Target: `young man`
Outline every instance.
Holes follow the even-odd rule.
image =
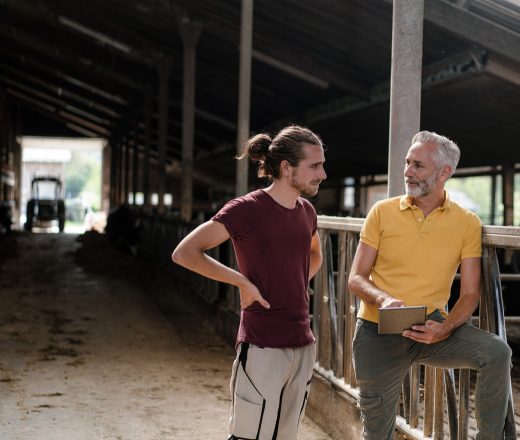
[[[455,170],[460,156],[460,149],[452,141],[435,133],[424,131],[415,135],[407,155],[404,173],[407,195],[378,202],[370,211],[361,232],[361,238],[349,279],[349,288],[362,300],[354,339],[353,354],[356,375],[360,390],[359,404],[363,423],[365,440],[392,440],[402,382],[412,362],[444,368],[470,368],[478,371],[476,390],[476,416],[479,427],[478,440],[502,440],[510,388],[510,367],[511,351],[503,339],[467,324],[479,301],[481,241],[481,223],[476,215],[460,207],[450,200],[444,186]],[[427,306],[428,319],[424,325],[416,325],[399,335],[378,335],[378,308],[406,306]],[[445,311],[453,279],[459,265],[461,276],[460,297],[448,315]]]
[[[315,346],[309,318],[308,283],[318,270],[322,261],[315,209],[301,195],[316,196],[320,184],[326,177],[324,169],[324,152],[320,138],[309,130],[298,126],[288,126],[273,139],[263,133],[247,141],[242,159],[247,156],[259,164],[259,176],[268,178],[271,182],[270,186],[230,201],[209,221],[196,228],[177,246],[172,256],[173,261],[209,278],[237,286],[240,292],[241,316],[237,340],[237,357],[234,363],[230,385],[232,404],[229,433],[229,439],[295,440],[298,426],[306,405],[315,358]],[[205,255],[204,251],[217,246],[231,238],[238,262],[238,272]]]

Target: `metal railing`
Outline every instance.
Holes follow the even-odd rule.
[[[351,395],[357,397],[358,393],[352,361],[352,342],[358,307],[358,300],[348,289],[347,281],[364,219],[320,216],[318,224],[324,258],[322,267],[314,279],[312,311],[314,333],[317,339],[317,372]],[[412,439],[442,439],[447,430],[450,439],[464,440],[474,438],[469,431],[473,410],[470,404],[471,377],[469,369],[454,371],[413,364],[404,383],[401,398],[400,413],[397,418],[397,428]],[[484,226],[483,231],[483,245],[481,295],[479,311],[479,327],[496,334],[506,340],[506,331],[499,270],[496,248],[520,249],[520,228],[510,227]],[[505,431],[505,440],[517,439],[516,432],[511,392]]]

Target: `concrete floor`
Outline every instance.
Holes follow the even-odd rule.
[[[16,233],[0,241],[0,439],[5,440],[171,440],[226,439],[229,404],[228,381],[234,352],[227,343],[218,338],[203,317],[186,307],[181,296],[177,298],[178,305],[165,316],[149,295],[152,289],[168,289],[175,294],[167,279],[155,276],[153,271],[107,245],[104,236],[92,236],[81,245],[74,235]],[[327,435],[306,417],[299,440],[329,440]]]

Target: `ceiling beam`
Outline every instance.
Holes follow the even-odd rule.
[[[0,45],[0,55],[5,64],[9,64],[18,68],[26,72],[30,72],[34,75],[43,75],[70,84],[78,89],[86,91],[95,96],[116,104],[123,106],[129,105],[129,101],[123,97],[124,91],[116,87],[115,84],[107,81],[102,81],[102,85],[98,87],[99,79],[92,78],[88,69],[75,69],[70,66],[66,66],[56,61],[50,62],[39,54],[15,44],[10,46],[9,48],[4,45]]]
[[[447,0],[426,0],[425,3],[424,15],[425,19],[443,29],[468,40],[473,41],[492,52],[495,52],[520,64],[520,34],[493,21],[461,7]],[[381,0],[387,3],[393,4],[393,0]]]
[[[107,81],[122,85],[129,89],[136,91],[142,89],[143,84],[136,81],[127,75],[119,73],[117,69],[108,67],[108,63],[102,64],[93,59],[83,55],[79,52],[74,51],[63,45],[55,46],[47,42],[39,35],[33,35],[19,29],[15,29],[0,22],[0,36],[3,40],[3,44],[12,44],[20,46],[19,52],[23,55],[24,49],[28,48],[37,53],[46,57],[51,63],[57,60],[62,62],[69,66],[77,66],[83,69],[87,69],[103,77]]]
[[[358,81],[348,74],[342,66],[331,63],[327,58],[306,52],[304,47],[300,47],[296,50],[291,50],[287,47],[280,47],[279,42],[272,39],[265,33],[258,35],[255,26],[254,48],[257,54],[256,58],[260,61],[267,63],[279,69],[281,68],[281,59],[286,73],[295,76],[287,70],[305,75],[309,78],[313,78],[315,85],[317,85],[315,80],[319,79],[320,88],[327,83],[362,98],[368,98],[369,92],[365,84]],[[231,20],[225,17],[234,14],[239,18],[239,10],[228,4],[226,13],[221,6],[202,1],[182,0],[179,4],[185,4],[192,14],[198,13],[209,17],[204,24],[205,34],[214,36],[239,49],[240,20]],[[157,0],[156,5],[168,13],[172,8],[168,0]]]
[[[501,79],[516,85],[516,86],[520,86],[520,65],[512,65],[506,61],[497,56],[493,54],[488,59],[486,67],[486,71],[495,76]]]
[[[309,73],[298,68],[276,59],[257,50],[252,50],[252,56],[256,59],[280,70],[285,73],[293,76],[320,88],[324,89],[328,89],[330,85],[329,82],[321,78],[319,78]]]
[[[71,109],[67,102],[61,99],[55,97],[47,93],[37,90],[33,87],[23,84],[4,75],[0,74],[0,80],[10,86],[10,90],[17,90],[22,92],[17,95],[20,99],[30,100],[31,99],[39,98],[40,101],[49,105],[48,109],[48,113],[54,114],[58,114],[68,120],[81,125],[90,130],[95,130],[103,136],[110,136],[111,131],[103,126],[88,120],[84,115],[83,117],[74,115],[70,111]]]
[[[93,42],[92,48],[107,53],[111,50],[116,50],[127,59],[133,62],[144,65],[149,68],[153,68],[155,64],[156,52],[154,47],[150,45],[143,51],[132,46],[132,42],[136,41],[143,42],[141,38],[133,38],[131,42],[121,41],[125,37],[113,36],[117,27],[108,21],[113,17],[104,17],[102,12],[97,14],[98,10],[88,6],[90,2],[85,2],[77,5],[72,8],[67,8],[64,2],[59,3],[46,1],[24,0],[17,0],[8,2],[3,14],[15,14],[24,17],[24,21],[31,20],[44,24],[55,30],[68,31],[67,39],[79,39],[73,35],[81,35],[83,40],[88,39]],[[91,24],[94,15],[104,18],[108,22],[97,24]],[[96,28],[109,29],[110,34]],[[86,5],[87,10],[82,12],[81,7]],[[79,14],[83,18],[77,18]],[[108,51],[103,48],[108,48]]]
[[[483,50],[477,48],[471,51],[467,51],[463,52],[423,67],[422,74],[422,89],[424,90],[454,81],[459,81],[471,77],[484,71],[486,66],[486,57],[487,53]],[[308,111],[306,117],[306,123],[314,123],[323,121],[344,115],[350,113],[363,110],[379,104],[386,103],[390,98],[390,80],[386,80],[374,86],[371,91],[371,96],[369,100],[360,100],[351,96],[347,96],[316,107]]]
[[[91,130],[82,124],[81,125],[71,122],[64,114],[60,114],[58,109],[44,102],[34,98],[34,96],[28,95],[11,88],[7,88],[6,92],[23,106],[52,119],[53,119],[62,124],[67,128],[85,136],[94,137],[106,137],[103,133],[96,130]]]
[[[51,91],[54,96],[75,101],[91,111],[99,112],[106,116],[116,119],[120,118],[121,114],[116,111],[112,108],[94,101],[79,94],[73,92],[59,85],[27,73],[16,68],[14,68],[0,61],[0,70],[6,71],[17,76],[19,78],[42,87],[47,90]],[[106,121],[107,124],[111,125],[111,122],[96,115],[96,118]]]

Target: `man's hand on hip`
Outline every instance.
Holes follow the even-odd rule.
[[[270,304],[263,298],[258,289],[253,283],[249,282],[239,287],[240,297],[240,304],[242,309],[245,309],[250,306],[255,302],[258,302],[263,308],[270,309]]]

